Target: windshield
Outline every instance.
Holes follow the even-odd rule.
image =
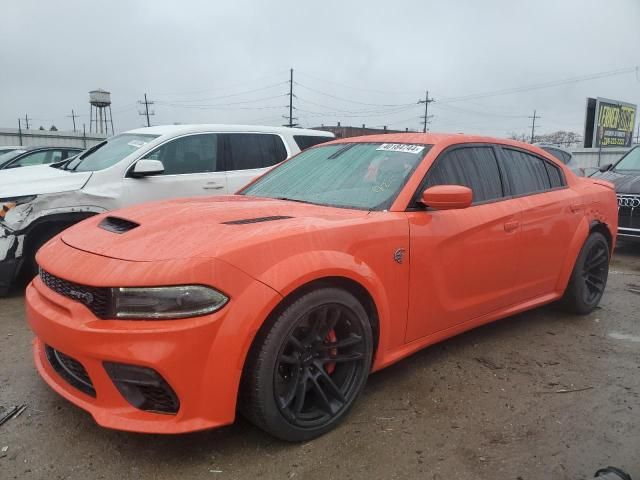
[[[426,145],[366,143],[343,143],[314,148],[304,151],[271,171],[243,190],[240,194],[252,196],[283,199],[337,207],[373,210],[381,210],[389,208],[409,177],[431,147]]]
[[[85,171],[98,171],[113,166],[127,156],[147,143],[158,137],[160,135],[140,134],[121,134],[110,138],[98,144],[75,158],[64,167],[66,170]]]
[[[635,172],[640,171],[640,147],[635,147],[628,152],[614,167],[613,171],[618,172],[632,171]]]
[[[9,153],[0,154],[0,166],[4,165],[18,156],[26,152],[26,150],[19,149],[21,150],[13,150],[9,151]]]

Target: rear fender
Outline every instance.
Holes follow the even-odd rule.
[[[570,242],[570,246],[567,250],[567,254],[556,287],[556,291],[559,293],[563,293],[566,289],[578,256],[583,245],[589,235],[590,227],[588,220],[583,218],[575,232]]]

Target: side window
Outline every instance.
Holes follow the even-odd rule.
[[[507,148],[502,148],[505,155],[505,171],[514,195],[521,195],[544,191],[551,188],[551,184],[545,161],[540,158],[524,152]]]
[[[269,167],[285,160],[287,156],[287,152],[282,140],[279,136],[271,134],[237,133],[227,134],[228,141],[227,170],[238,170],[255,169]]]
[[[168,142],[149,153],[143,158],[157,160],[163,163],[165,170],[163,175],[189,174],[198,173],[213,172],[217,170],[218,164],[217,160],[218,138],[218,134],[197,134],[181,137]]]
[[[551,184],[551,188],[556,188],[564,186],[564,180],[559,168],[555,166],[548,162],[544,162]]]
[[[492,147],[465,147],[446,152],[437,159],[435,164],[427,174],[426,188],[431,186],[448,184],[468,186],[473,192],[473,202],[478,203],[496,199],[503,197],[502,184],[498,164]]]
[[[53,152],[45,150],[32,153],[21,158],[15,162],[11,164],[11,167],[17,167],[39,165],[45,164],[50,162],[51,155]]]
[[[333,140],[332,137],[321,136],[301,135],[294,135],[294,139],[300,150],[304,150],[313,146]]]

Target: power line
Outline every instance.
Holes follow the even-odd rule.
[[[244,105],[259,102],[265,101],[277,98],[281,98],[285,95],[279,94],[279,95],[249,100],[235,102],[231,102],[215,104],[177,104],[172,102],[160,101],[153,102],[160,105],[170,106],[180,108],[213,109],[238,105]],[[274,106],[268,108],[281,108],[281,106]],[[260,107],[254,107],[257,108],[262,108]]]
[[[410,103],[404,104],[380,104],[361,102],[336,96],[331,94],[314,89],[298,82],[293,82],[298,86],[302,88],[321,95],[345,102],[362,105],[368,106],[383,107],[397,107],[414,105]]]
[[[275,88],[290,82],[279,82],[267,86],[254,89],[250,90],[243,91],[230,94],[213,97],[192,99],[164,100],[173,103],[180,103],[201,102],[217,100],[225,99],[257,92]],[[160,103],[160,101],[157,102]]]
[[[548,88],[585,81],[632,73],[637,72],[638,66],[633,66],[609,71],[590,74],[559,80],[544,82],[539,84],[535,84],[492,91],[455,97],[450,97],[441,99],[441,103],[447,103],[491,97],[523,92],[532,90]]]
[[[146,116],[147,126],[147,127],[151,127],[150,120],[150,116],[156,115],[154,111],[149,112],[149,105],[153,105],[154,103],[153,101],[149,101],[147,98],[147,94],[145,92],[144,97],[144,101],[138,101],[139,104],[144,105],[144,111],[140,112],[141,111],[137,112],[141,115]]]
[[[435,102],[435,99],[431,98],[429,98],[429,92],[430,91],[426,90],[425,99],[423,100],[418,100],[417,104],[424,104],[425,106],[425,111],[424,116],[420,117],[423,119],[423,133],[427,133],[427,125],[429,122],[430,117],[428,114],[428,107],[430,103]]]

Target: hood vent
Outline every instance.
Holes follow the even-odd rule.
[[[250,224],[259,223],[278,220],[294,218],[290,216],[267,216],[265,217],[260,217],[245,219],[222,222],[222,224],[231,225],[235,225]]]
[[[117,217],[109,216],[101,221],[98,226],[104,230],[114,233],[118,234],[122,234],[134,229],[140,225],[132,221]]]

